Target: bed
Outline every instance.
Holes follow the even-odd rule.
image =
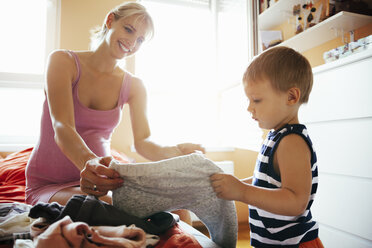
[[[12,153],[3,158],[0,156],[0,204],[14,202],[25,203],[25,168],[33,148],[29,148],[24,150]],[[173,227],[165,233],[160,235],[160,242],[155,246],[156,248],[169,246],[167,247],[189,247],[187,248],[198,247],[215,248],[219,246],[212,241],[205,235],[184,222],[180,221]],[[180,235],[184,238],[189,238],[197,241],[198,245],[193,245],[184,241],[183,245],[178,246],[173,244],[167,243],[175,240],[179,240]],[[128,158],[123,154],[112,149],[112,156],[116,159],[123,162],[128,161]],[[8,241],[6,242],[0,240],[0,247],[12,247],[13,243]]]

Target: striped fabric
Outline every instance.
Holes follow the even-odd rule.
[[[318,175],[316,154],[313,148],[305,126],[300,124],[287,125],[277,131],[271,131],[268,135],[262,146],[261,151],[257,159],[253,180],[253,185],[268,188],[281,188],[281,179],[274,170],[273,163],[274,153],[281,139],[289,134],[297,134],[304,138],[308,145],[312,154],[311,158],[312,174],[312,186],[311,193],[307,207],[305,212],[299,216],[287,216],[274,214],[252,206],[249,206],[250,215],[249,220],[251,231],[251,245],[255,247],[298,247],[299,243],[309,241],[318,237],[318,224],[312,218],[310,208],[313,202],[317,190],[318,182]]]

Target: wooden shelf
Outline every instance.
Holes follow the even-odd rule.
[[[300,52],[303,52],[331,40],[346,34],[351,31],[366,25],[372,23],[372,16],[365,15],[342,11],[310,28],[284,41],[280,45],[291,47]],[[293,16],[292,11],[294,5],[298,3],[298,0],[279,0],[263,12],[258,17],[258,26],[259,30],[270,30],[288,21]]]
[[[342,35],[342,31],[345,34],[353,30],[357,29],[370,23],[372,23],[372,16],[358,14],[342,11],[331,17],[304,31],[281,43],[280,45],[291,47],[295,49],[300,52],[302,52],[322,44],[328,41],[336,38]]]
[[[340,37],[344,34],[368,24],[372,22],[372,16],[365,15],[342,11],[333,16],[302,32],[281,43],[281,45],[291,47],[300,52],[302,52],[322,44],[330,40]],[[292,16],[292,7],[299,1],[295,0],[280,0],[260,14],[258,18],[258,24],[259,30],[269,30],[289,20]]]

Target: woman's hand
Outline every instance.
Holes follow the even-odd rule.
[[[181,143],[183,144],[179,144],[176,146],[183,156],[184,155],[190,154],[196,152],[200,152],[205,153],[205,149],[202,145],[198,144],[188,143]]]
[[[108,191],[115,189],[123,185],[123,179],[120,177],[119,173],[112,169],[108,168],[107,169],[113,157],[102,157],[100,158],[95,158],[87,161],[83,169],[80,174],[80,187],[83,192],[94,195],[99,197],[107,194]]]

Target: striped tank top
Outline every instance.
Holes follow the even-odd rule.
[[[316,193],[318,184],[318,180],[317,157],[305,126],[301,124],[293,124],[287,125],[276,131],[269,132],[263,144],[259,155],[258,156],[254,173],[252,184],[256,186],[275,189],[281,187],[281,178],[275,171],[273,165],[274,153],[282,138],[290,134],[296,134],[301,136],[307,143],[311,152],[312,185],[310,197],[305,211],[300,216],[287,216],[274,214],[249,205],[249,220],[251,232],[251,245],[255,247],[298,247],[299,243],[313,240],[318,237],[318,224],[313,219],[310,209]]]

